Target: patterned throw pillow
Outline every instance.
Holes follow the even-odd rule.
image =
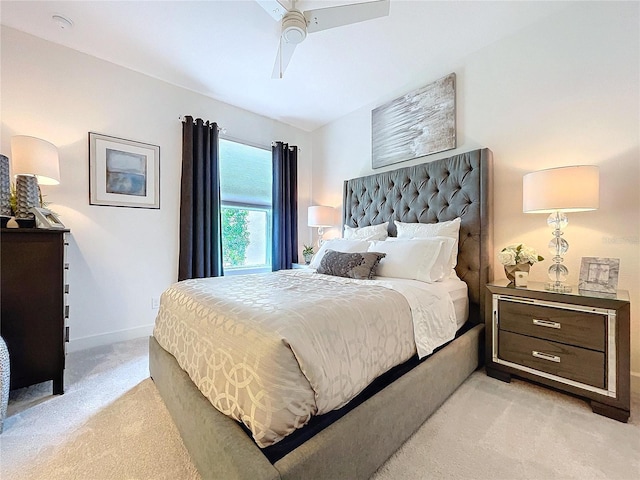
[[[335,276],[357,279],[372,279],[375,275],[375,271],[381,259],[385,257],[386,253],[370,252],[348,253],[339,252],[332,250],[327,250],[317,270],[317,273]]]
[[[380,240],[385,240],[388,236],[388,227],[389,221],[381,224],[363,227],[351,227],[347,225],[344,226],[344,239],[361,240],[367,240],[371,241]]]

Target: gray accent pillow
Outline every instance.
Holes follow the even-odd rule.
[[[381,259],[385,257],[386,253],[372,252],[346,253],[331,250],[327,250],[317,270],[317,273],[335,276],[357,279],[372,279],[375,275],[377,267]]]

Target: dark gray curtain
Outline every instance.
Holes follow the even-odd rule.
[[[278,142],[272,147],[273,167],[272,208],[272,271],[292,268],[292,263],[298,263],[297,214],[297,146],[290,147],[282,142]]]
[[[223,275],[219,165],[218,127],[216,123],[205,122],[201,119],[193,120],[192,116],[185,116],[183,123],[183,145],[180,212],[180,244],[178,280],[218,276]]]

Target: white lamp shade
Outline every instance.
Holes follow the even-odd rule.
[[[533,172],[523,176],[523,213],[549,213],[557,211],[572,212],[595,210],[599,207],[599,167],[591,165],[584,165],[555,168]]]
[[[308,209],[308,226],[313,227],[330,227],[334,225],[334,208],[327,206],[309,206]]]
[[[14,176],[20,174],[36,176],[40,185],[56,185],[60,183],[59,164],[58,150],[55,145],[41,139],[29,136],[15,136],[11,138],[12,166],[12,172]]]

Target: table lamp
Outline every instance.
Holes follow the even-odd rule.
[[[308,226],[318,228],[318,246],[320,247],[323,241],[324,227],[330,227],[334,225],[334,208],[327,206],[310,206],[308,209]]]
[[[18,135],[11,138],[12,166],[12,172],[16,179],[16,221],[23,226],[32,226],[31,223],[35,223],[34,214],[29,210],[33,207],[41,207],[41,198],[39,185],[56,185],[60,183],[58,150],[52,143],[35,137]]]
[[[565,284],[569,269],[563,264],[563,257],[569,249],[569,244],[563,236],[563,231],[569,222],[565,213],[595,210],[599,207],[599,167],[591,165],[583,165],[554,168],[538,171],[523,175],[523,213],[550,213],[546,223],[553,229],[553,237],[548,246],[550,252],[554,254],[553,263],[547,271],[551,282],[546,284],[546,289],[561,292],[568,292],[572,289]]]

